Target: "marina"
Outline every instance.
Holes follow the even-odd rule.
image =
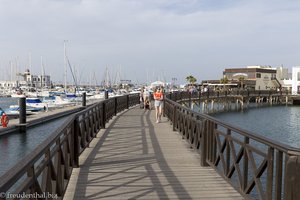
[[[82,0],[72,1],[2,0],[0,4],[0,141],[0,200],[16,199],[105,200],[140,199],[151,200],[161,199],[230,200],[234,199],[261,200],[300,200],[300,61],[299,57],[300,1],[238,1],[181,0],[175,1],[148,1],[130,0],[98,1]]]

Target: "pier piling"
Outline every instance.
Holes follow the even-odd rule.
[[[26,98],[24,97],[20,98],[19,99],[19,109],[20,107],[19,114],[19,126],[18,124],[20,132],[26,132]]]

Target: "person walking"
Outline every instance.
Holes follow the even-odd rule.
[[[162,112],[163,106],[163,100],[164,96],[162,88],[157,88],[155,92],[154,91],[153,95],[155,102],[154,102],[156,114],[156,123],[162,122],[161,121]]]
[[[142,87],[139,95],[140,97],[140,107],[141,109],[144,108],[144,87]]]

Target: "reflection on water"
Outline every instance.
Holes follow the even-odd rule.
[[[263,107],[252,109],[244,110],[246,111],[236,112],[220,113],[213,115],[215,117],[231,124],[264,136],[273,140],[278,141],[297,148],[300,148],[300,106],[275,106],[273,107]]]
[[[14,133],[6,135],[0,136],[0,176],[6,171],[14,165],[22,158],[30,153],[54,131],[59,127],[63,125],[67,119],[67,117],[63,117],[54,121],[41,125],[28,129],[26,133]]]

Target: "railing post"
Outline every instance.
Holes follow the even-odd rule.
[[[177,108],[174,104],[173,107],[173,114],[172,119],[173,127],[173,131],[176,131],[176,112]]]
[[[248,183],[248,159],[249,159],[247,155],[248,155],[246,151],[246,145],[250,144],[249,143],[249,137],[247,137],[245,136],[244,140],[244,144],[245,144],[243,148],[244,148],[243,151],[243,158],[244,156],[243,163],[243,182],[242,187],[243,191],[245,191],[247,187]]]
[[[114,111],[115,117],[117,115],[117,111],[118,111],[117,107],[118,105],[117,101],[117,97],[115,97],[114,100]]]
[[[101,128],[105,129],[106,117],[106,101],[103,101],[102,104],[102,120],[101,118],[102,123],[102,127]]]
[[[18,124],[20,132],[26,132],[26,125],[27,127],[26,122],[26,99],[25,97],[21,97],[20,99],[19,97],[19,109],[20,107],[19,114],[19,126]]]
[[[73,145],[74,157],[74,164],[73,166],[77,168],[79,167],[79,155],[80,149],[79,136],[80,128],[78,119],[76,118],[74,121],[74,135],[73,139],[74,141]]]
[[[231,153],[230,142],[229,142],[231,134],[231,130],[229,129],[227,129],[227,133],[226,146],[226,166],[225,170],[226,172],[226,177],[228,176],[230,169]]]
[[[282,193],[282,186],[283,176],[282,178],[283,172],[283,152],[281,151],[277,151],[276,154],[276,163],[275,180],[275,199],[281,199]],[[293,179],[294,178],[294,174],[291,178]],[[299,163],[298,166],[300,166]],[[300,183],[299,181],[298,184]]]
[[[274,172],[274,149],[273,147],[269,147],[268,152],[268,159],[267,176],[267,184],[266,188],[267,198],[268,200],[272,200],[273,198],[273,188],[274,180],[273,176]]]
[[[217,140],[214,134],[214,130],[217,129],[217,123],[213,123],[213,128],[211,133],[213,138],[213,162],[217,161],[216,160],[217,154]]]
[[[299,188],[300,182],[300,156],[288,156],[286,163],[285,176],[285,184],[284,199],[289,200],[293,200],[300,199],[300,192]]]
[[[163,117],[166,117],[166,108],[165,110],[166,102],[166,96],[164,93],[163,96],[164,94],[163,99],[163,104],[162,111]]]
[[[208,162],[207,164],[208,148],[208,121],[206,120],[202,122],[201,133],[202,134],[201,137],[200,145],[201,151],[201,158],[200,162],[201,166],[209,166]]]
[[[217,127],[217,124],[213,123],[215,122],[209,121],[208,126],[208,150],[209,154],[208,158],[210,161],[210,162],[214,163],[216,159],[217,149],[216,139],[214,135],[214,129],[218,128]]]
[[[126,95],[126,109],[129,109],[129,95]]]
[[[63,194],[63,174],[61,164],[62,166],[62,156],[61,145],[60,147],[61,143],[59,138],[56,143],[56,147],[57,145],[59,149],[56,154],[56,162],[54,167],[55,167],[57,171],[56,176],[56,193],[59,195],[57,196],[62,196]]]

